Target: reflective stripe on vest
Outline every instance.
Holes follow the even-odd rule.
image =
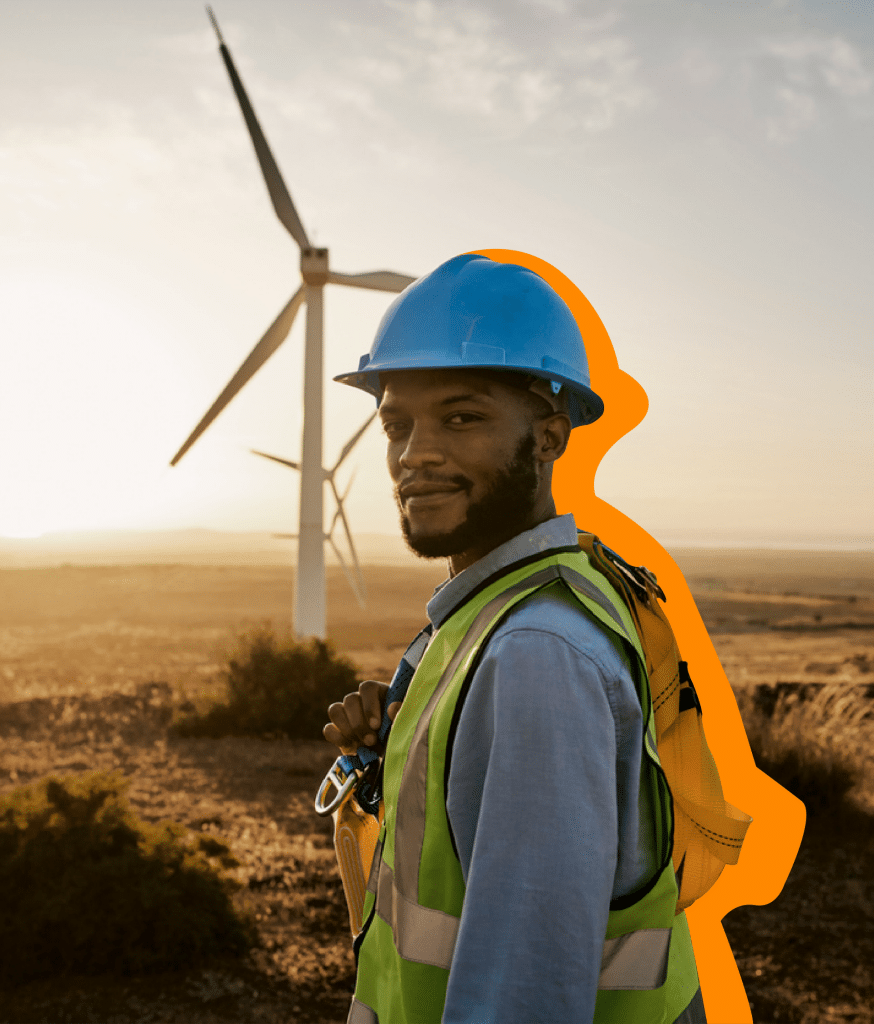
[[[642,651],[628,611],[601,576],[597,583],[583,573],[590,568],[584,555],[560,553],[511,571],[464,604],[436,631],[416,673],[389,739],[384,769],[385,820],[370,875],[365,913],[373,918],[359,950],[359,977],[349,1022],[371,1024],[384,1012],[394,1021],[413,1021],[411,1010],[427,992],[429,1004],[443,998],[457,938],[464,893],[463,877],[449,837],[442,777],[450,719],[458,701],[461,688],[483,643],[514,605],[546,587],[559,584],[570,590],[594,619],[627,643],[637,657],[633,671],[645,717],[641,785],[651,786],[654,770],[661,776],[655,744],[652,709]],[[662,781],[651,793],[657,818],[654,835],[660,871],[640,897],[626,909],[611,910],[599,974],[599,1022],[627,1018],[628,1000],[647,998],[640,1021],[663,1019],[652,998],[664,1009],[682,1011],[698,984],[684,916],[675,919],[676,883],[670,860],[670,795]],[[678,923],[682,924],[678,945],[672,941]],[[426,1019],[440,1020],[442,1008]],[[440,737],[432,753],[428,743]],[[674,982],[667,978],[669,960]],[[428,864],[420,880],[420,864]]]
[[[399,954],[404,959],[449,970],[461,918],[408,901],[398,892],[393,873],[381,858],[381,848],[377,847],[373,864],[378,865],[372,890],[376,895],[376,914],[391,927]],[[651,989],[661,987],[666,977],[671,928],[641,929],[604,941],[598,989]]]
[[[377,1015],[371,1008],[356,998],[354,998],[347,1020],[347,1024],[379,1024]]]
[[[655,989],[663,985],[667,974],[668,959],[672,928],[657,928],[637,930],[605,941],[598,985],[598,990],[644,990]]]

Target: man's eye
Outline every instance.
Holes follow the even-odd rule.
[[[466,425],[478,421],[482,418],[476,414],[460,412],[451,415],[446,422],[452,425]]]
[[[386,436],[391,437],[398,436],[405,430],[405,424],[401,421],[390,421],[383,424],[382,429]]]

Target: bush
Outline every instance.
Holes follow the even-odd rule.
[[[336,654],[329,643],[314,638],[307,642],[297,642],[290,638],[279,640],[268,623],[238,637],[238,648],[230,658],[224,674],[225,700],[208,709],[204,714],[190,713],[175,724],[174,731],[183,736],[263,735],[272,736],[279,734],[298,739],[318,739],[327,720],[327,707],[358,687],[356,668],[348,659]]]
[[[118,773],[94,772],[62,779],[53,775],[0,797],[0,983],[6,987],[38,978],[66,974],[135,974],[188,967],[222,954],[242,955],[254,942],[254,934],[233,908],[230,894],[240,886],[222,871],[237,864],[225,846],[209,836],[189,841],[187,829],[173,822],[145,823],[131,811],[125,796],[129,783]]]
[[[760,696],[740,693],[739,705],[752,751],[758,767],[804,802],[810,815],[837,818],[853,814],[861,805],[870,804],[874,795],[866,789],[872,780],[871,764],[874,727],[870,703],[859,688],[836,684],[819,686],[811,697],[805,692],[780,691],[769,712]]]

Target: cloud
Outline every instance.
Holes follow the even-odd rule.
[[[173,161],[159,139],[146,133],[137,125],[131,110],[107,99],[97,110],[92,103],[88,117],[66,126],[39,125],[10,129],[0,137],[0,190],[4,196],[13,197],[10,216],[25,225],[32,216],[44,216],[47,211],[76,208],[88,197],[100,197],[135,209],[155,178],[166,177]]]
[[[633,45],[627,40],[614,35],[595,41],[586,41],[573,50],[565,50],[566,55],[572,55],[572,65],[578,69],[573,79],[573,88],[577,96],[585,100],[580,112],[583,127],[590,131],[601,131],[612,126],[622,111],[631,111],[654,103],[654,94],[638,80],[639,61],[633,56]]]
[[[216,37],[212,28],[208,26],[201,29],[159,37],[155,42],[156,49],[180,57],[201,57],[215,52],[217,45]],[[240,41],[241,35],[235,25],[230,38],[226,37],[226,41],[231,45]]]
[[[360,59],[357,63],[357,67],[362,76],[377,85],[384,86],[393,86],[402,80],[405,73],[403,67],[399,61],[366,57]]]
[[[859,51],[843,38],[822,39],[808,37],[792,40],[764,44],[764,51],[781,61],[787,78],[795,83],[814,87],[818,79],[835,92],[846,97],[860,96],[871,92],[872,76],[865,71]]]
[[[723,71],[721,64],[717,62],[712,53],[700,46],[692,46],[684,52],[679,62],[680,69],[685,77],[692,85],[700,87],[710,85],[722,77]]]
[[[525,71],[515,80],[514,87],[523,119],[528,123],[539,120],[543,115],[553,104],[563,90],[561,85],[552,79],[548,73],[541,71]]]
[[[767,133],[769,140],[780,142],[789,142],[817,120],[818,114],[817,104],[811,95],[789,86],[782,86],[778,88],[776,96],[781,109],[779,115],[769,119]]]
[[[378,79],[396,89],[402,83],[436,109],[453,116],[463,115],[489,123],[493,133],[506,136],[548,119],[593,133],[612,126],[622,114],[652,103],[653,93],[639,81],[639,66],[631,41],[612,31],[619,15],[606,11],[596,19],[584,19],[571,14],[567,4],[536,0],[489,9],[484,5],[434,2],[430,0],[384,0],[385,6],[396,14],[396,28],[388,31],[381,42],[391,56],[380,59],[371,56],[359,66],[372,83]]]
[[[200,28],[158,36],[155,40],[155,45],[158,50],[183,58],[200,57],[216,52],[218,45],[216,33],[213,27],[204,20]],[[240,50],[248,44],[249,36],[245,22],[234,18],[219,20],[219,27],[223,41],[232,50]]]
[[[567,0],[523,0],[526,4],[535,8],[544,9],[556,14],[566,14],[570,11],[570,6]]]
[[[612,7],[585,18],[575,4],[552,0],[374,0],[374,8],[355,7],[328,21],[333,43],[317,59],[312,52],[301,52],[294,73],[282,80],[246,58],[246,47],[234,47],[234,57],[269,137],[300,128],[323,142],[330,138],[368,140],[376,130],[392,149],[404,144],[425,145],[425,138],[468,138],[477,142],[507,141],[524,136],[532,146],[545,134],[575,137],[607,130],[655,99],[642,80],[634,44],[618,29],[622,18]],[[196,99],[217,124],[236,120],[233,96],[218,81],[197,90]],[[182,58],[215,50],[210,27],[162,39],[161,46]],[[232,46],[242,31],[232,20],[223,29]]]
[[[760,53],[772,66],[772,103],[775,109],[766,122],[768,139],[777,142],[790,142],[820,119],[825,109],[837,107],[854,116],[869,116],[871,111],[869,100],[874,79],[865,67],[860,51],[840,35],[829,38],[811,35],[790,39],[762,41],[759,47]]]
[[[494,19],[475,7],[439,7],[430,0],[416,0],[412,3],[388,0],[386,4],[401,16],[406,38],[389,45],[405,61],[408,77],[421,73],[433,102],[446,109],[460,109],[490,116],[496,111],[500,93],[510,84],[512,74],[522,62],[521,56],[501,36]]]

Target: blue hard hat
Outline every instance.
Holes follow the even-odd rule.
[[[360,358],[358,371],[337,375],[334,380],[365,390],[381,401],[383,388],[378,375],[383,371],[450,368],[516,371],[552,382],[553,391],[565,389],[570,419],[574,427],[595,421],[603,412],[603,401],[591,388],[585,347],[578,325],[566,303],[539,275],[522,266],[498,262],[480,255],[468,254],[453,258],[407,287],[392,303],[379,324],[371,351]]]

